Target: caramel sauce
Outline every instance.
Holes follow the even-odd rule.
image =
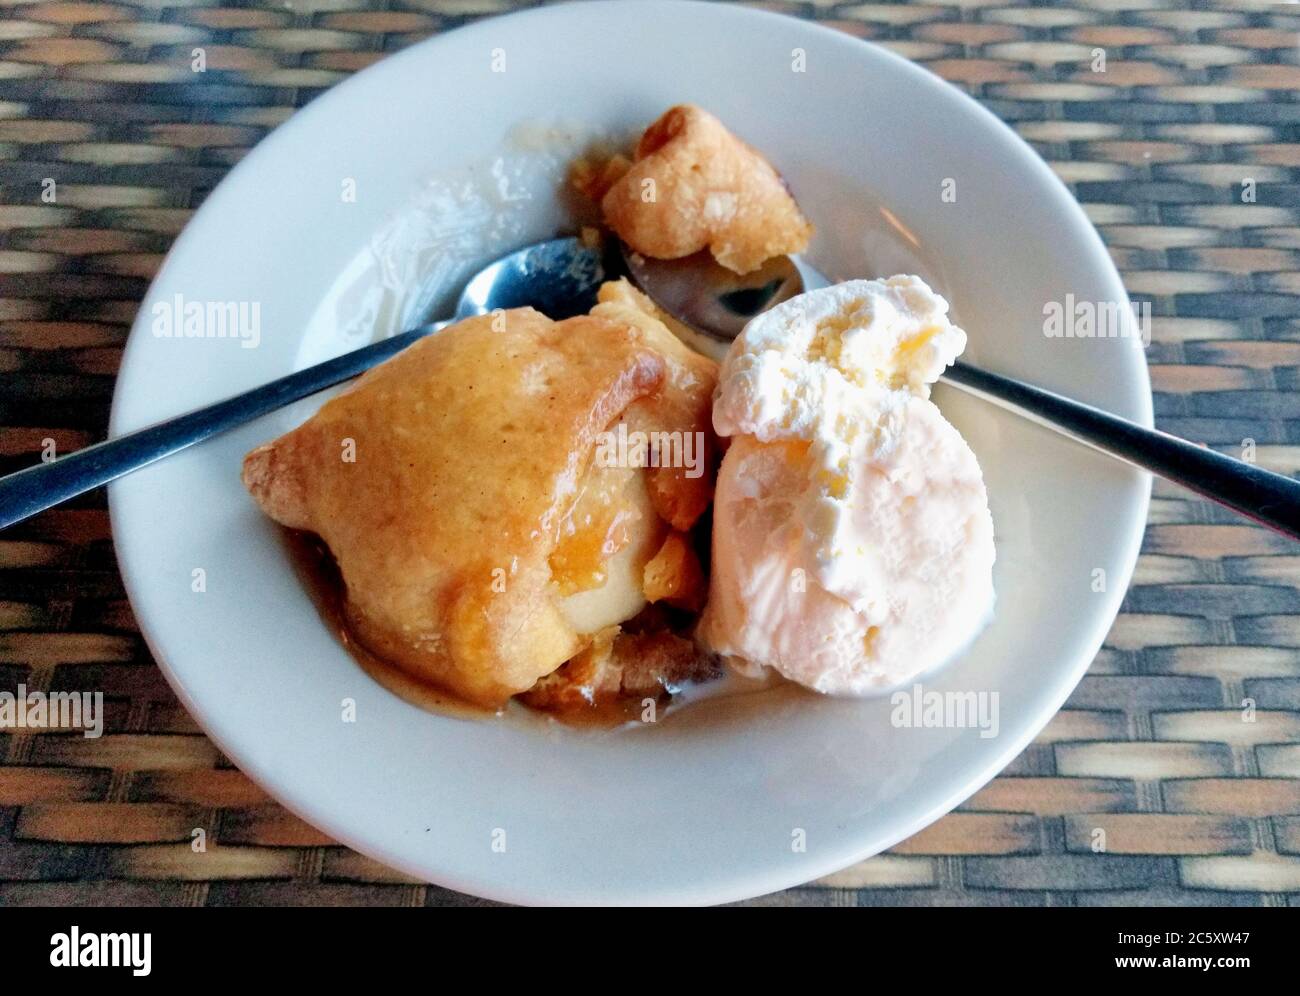
[[[603,697],[590,704],[569,706],[556,706],[544,709],[531,706],[523,707],[552,718],[566,726],[581,729],[609,730],[639,722],[643,708],[641,698]],[[664,693],[656,702],[656,712],[660,717],[671,707],[671,697]]]
[[[384,688],[411,704],[430,712],[466,719],[482,719],[498,715],[502,712],[472,703],[436,686],[422,682],[374,654],[353,638],[346,624],[343,581],[335,560],[323,541],[313,533],[286,529],[282,531],[297,573],[323,621],[361,668]]]

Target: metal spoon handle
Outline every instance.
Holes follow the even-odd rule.
[[[956,362],[942,379],[961,389],[1170,480],[1238,512],[1293,539],[1300,539],[1300,482],[1216,452],[1158,430],[1149,429],[1108,412],[1011,378]]]
[[[380,363],[446,323],[442,321],[397,335],[304,369],[238,395],[145,428],[88,447],[52,461],[0,477],[0,530],[39,512],[105,484],[178,451],[351,378]]]

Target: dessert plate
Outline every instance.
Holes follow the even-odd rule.
[[[321,620],[279,536],[238,480],[242,454],[309,415],[317,398],[114,483],[110,509],[119,560],[142,633],[183,703],[226,755],[287,807],[341,842],[415,877],[497,900],[533,903],[703,903],[742,899],[827,876],[895,844],[962,802],[1020,752],[1064,702],[1102,643],[1130,578],[1144,526],[1150,484],[1145,476],[978,402],[941,389],[935,398],[972,444],[985,471],[998,538],[996,618],[964,656],[901,699],[831,700],[783,689],[694,702],[634,730],[575,730],[516,715],[485,722],[429,713],[385,690],[355,664]],[[330,90],[266,139],[215,190],[179,238],[147,296],[125,351],[110,427],[117,434],[251,387],[423,317],[478,263],[512,246],[548,237],[565,224],[564,165],[592,140],[633,134],[678,101],[703,105],[775,162],[818,228],[811,260],[834,279],[916,271],[951,301],[973,360],[1151,424],[1152,409],[1144,356],[1131,339],[1045,336],[1045,308],[1128,304],[1121,282],[1092,226],[1049,168],[991,114],[927,72],[884,50],[806,23],[726,5],[624,1],[543,8],[476,24],[410,48]],[[932,701],[984,703],[983,713],[926,711]],[[210,317],[191,326],[166,321],[194,305]],[[233,324],[222,329],[208,306],[220,303]]]

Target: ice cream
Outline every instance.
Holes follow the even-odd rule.
[[[710,598],[700,627],[700,640],[744,669],[774,668],[786,677],[827,694],[858,695],[906,681],[947,660],[970,642],[989,617],[992,604],[993,529],[980,467],[968,445],[928,398],[929,386],[966,346],[966,334],[947,319],[947,303],[916,276],[899,276],[882,281],[855,280],[799,296],[752,320],[723,361],[712,418],[718,434],[732,438],[716,482]]]

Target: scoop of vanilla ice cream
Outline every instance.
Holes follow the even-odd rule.
[[[803,438],[849,431],[851,427],[835,424],[864,401],[887,405],[889,395],[900,390],[928,398],[929,387],[966,347],[966,334],[947,319],[948,304],[917,276],[895,276],[885,280],[854,280],[800,295],[754,318],[737,338],[724,358],[713,416],[716,430],[723,435],[751,434],[764,441],[776,438]]]
[[[724,359],[713,413],[715,430],[733,440],[720,469],[715,500],[711,593],[699,634],[716,652],[773,668],[789,678],[829,694],[858,694],[905,681],[953,656],[978,633],[992,606],[993,529],[981,473],[969,446],[928,399],[929,386],[965,347],[966,335],[947,319],[948,304],[916,277],[901,276],[882,281],[850,281],[792,299],[751,321]]]

